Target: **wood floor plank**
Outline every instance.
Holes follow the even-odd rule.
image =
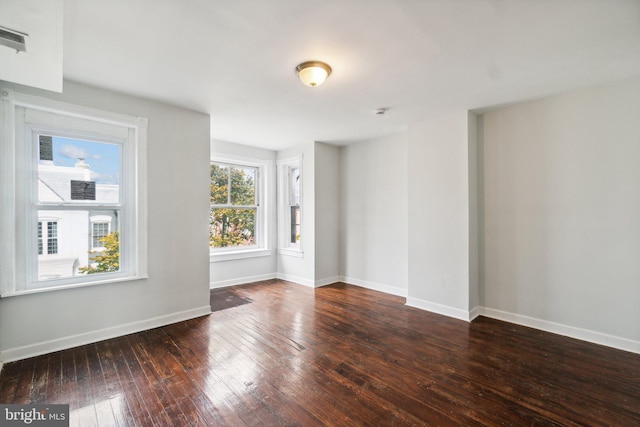
[[[341,283],[314,289],[279,280],[270,280],[213,291],[210,298],[217,308],[212,315],[82,347],[6,364],[0,374],[0,403],[70,403],[71,425],[164,426],[261,426],[284,425],[317,426],[396,425],[486,426],[499,425],[570,426],[599,425],[640,426],[640,355],[621,351],[483,317],[469,323],[405,306],[403,298]]]
[[[211,380],[208,369],[199,369],[199,367],[208,367],[208,361],[206,341],[198,329],[190,328],[188,323],[182,322],[170,326],[164,330],[170,340],[174,345],[174,357],[181,365],[186,373],[187,380],[185,386],[194,390],[189,394],[193,407],[197,410],[198,416],[207,423],[214,425],[230,425],[241,422],[225,404],[221,404],[216,397],[205,393],[205,389],[211,386]]]
[[[99,425],[107,426],[109,425],[113,426],[118,424],[115,417],[111,403],[110,389],[105,380],[100,358],[100,348],[98,344],[94,344],[86,347],[87,351],[85,355],[87,360],[88,371],[91,379],[91,387],[90,391],[94,404],[97,420]]]
[[[37,404],[44,403],[45,401],[48,383],[49,359],[48,355],[46,355],[35,359],[35,365],[28,398],[29,403]]]
[[[153,419],[147,407],[147,400],[152,401],[146,398],[151,397],[140,392],[137,382],[137,373],[134,367],[132,372],[132,366],[136,365],[135,357],[132,358],[130,348],[127,343],[127,337],[122,337],[118,339],[120,344],[115,348],[112,347],[114,359],[114,365],[118,374],[119,381],[129,409],[134,420],[140,425],[153,425]]]
[[[11,404],[16,400],[15,398],[20,380],[22,375],[29,375],[28,368],[23,369],[23,361],[18,361],[5,365],[0,373],[0,397],[0,403],[7,404]]]
[[[121,337],[117,339],[105,341],[102,344],[104,348],[100,355],[103,372],[106,378],[106,383],[111,385],[117,394],[111,399],[115,417],[120,420],[125,425],[141,425],[143,417],[138,413],[139,409],[135,404],[136,395],[132,392],[131,380],[121,358],[120,348],[124,341]]]
[[[128,421],[133,422],[133,418],[128,408],[125,397],[122,392],[118,375],[113,362],[114,357],[110,345],[110,341],[103,341],[95,344],[96,352],[99,362],[102,381],[97,381],[96,386],[97,390],[95,392],[101,391],[108,398],[115,422],[116,426],[124,426],[128,425]]]
[[[157,417],[165,422],[168,420],[182,426],[186,420],[185,416],[176,400],[171,394],[167,388],[160,374],[155,368],[153,361],[153,353],[148,353],[145,348],[142,342],[141,335],[128,336],[134,354],[140,365],[143,373],[152,390],[149,395],[150,399],[145,396],[145,401],[156,400],[156,408],[160,408]]]
[[[66,402],[60,402],[57,400],[60,396],[62,391],[63,370],[62,359],[62,352],[56,352],[49,355],[49,367],[47,379],[47,390],[45,398],[45,403],[57,404]]]
[[[29,393],[32,387],[32,385],[35,368],[37,358],[31,358],[20,362],[22,366],[18,376],[17,375],[14,396],[14,402],[10,403],[29,403]]]
[[[245,341],[247,334],[236,329],[235,334],[230,329],[234,328],[229,324],[225,330],[225,338],[230,339],[229,344],[233,346],[234,351],[246,355],[247,360],[241,363],[247,365],[253,365],[260,369],[267,382],[275,387],[271,392],[280,396],[289,396],[289,404],[295,407],[295,397],[290,396],[303,395],[307,396],[306,408],[310,415],[317,418],[321,415],[326,417],[328,412],[332,412],[334,417],[338,418],[342,416],[334,406],[323,406],[321,411],[315,403],[324,400],[324,396],[320,393],[313,378],[308,375],[303,377],[299,375],[289,362],[293,360],[277,353],[271,354],[255,344],[256,340]],[[256,385],[252,380],[244,380],[244,384],[248,392],[252,392]],[[267,405],[266,401],[262,401],[255,392],[253,395],[261,405]],[[236,373],[231,378],[239,378]],[[288,385],[295,384],[295,388]]]
[[[71,412],[74,412],[80,426],[98,426],[98,415],[96,411],[96,404],[99,403],[94,400],[92,390],[92,374],[97,376],[97,372],[92,373],[87,358],[87,349],[91,346],[82,346],[72,350],[74,355],[76,379],[77,403],[78,408]]]

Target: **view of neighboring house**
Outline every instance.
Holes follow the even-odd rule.
[[[74,276],[79,274],[78,268],[91,264],[90,251],[99,252],[104,250],[101,239],[111,233],[118,230],[118,219],[117,210],[97,210],[93,208],[89,210],[70,210],[64,209],[38,210],[38,280],[45,280]],[[95,187],[95,199],[103,203],[117,203],[119,198],[119,185],[94,183],[96,175],[82,157],[78,159],[74,167],[55,165],[53,161],[41,160],[38,169],[38,194],[40,203],[45,205],[49,203],[57,205],[67,202],[79,202],[72,199],[72,186],[81,183],[92,183]]]

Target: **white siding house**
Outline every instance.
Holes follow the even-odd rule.
[[[118,229],[118,220],[115,210],[79,210],[75,211],[61,210],[40,210],[38,214],[38,280],[44,280],[79,275],[78,269],[90,264],[90,251],[99,252],[104,249],[99,239]],[[49,161],[41,161],[38,167],[38,194],[40,202],[71,202],[71,181],[95,181],[96,175],[84,160],[79,158],[74,167],[58,166]],[[96,184],[96,199],[106,203],[117,203],[119,196],[119,185],[111,184]]]

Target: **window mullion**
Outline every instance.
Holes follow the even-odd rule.
[[[211,204],[212,209],[213,208],[224,209],[247,209],[256,208],[260,206],[258,205],[227,205],[215,204]]]

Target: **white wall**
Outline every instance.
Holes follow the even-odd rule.
[[[343,147],[341,151],[340,164],[341,186],[340,232],[341,273],[347,282],[406,297],[408,282],[408,261],[407,148],[407,133],[401,133],[392,136]]]
[[[267,249],[272,251],[270,255],[252,258],[210,262],[210,284],[211,288],[221,287],[267,279],[275,278],[277,260],[276,249],[277,245],[276,224],[276,170],[275,166],[276,152],[259,148],[216,140],[211,140],[211,156],[240,160],[254,160],[262,162],[267,162],[271,165],[266,172],[267,186],[266,203],[268,235],[267,240]]]
[[[340,245],[339,241],[340,187],[341,180],[340,173],[340,148],[335,146],[316,142],[314,147],[315,153],[315,178],[314,182],[315,218],[315,285],[325,285],[340,281]]]
[[[408,136],[408,293],[407,304],[460,318],[469,319],[471,286],[475,286],[471,268],[473,241],[470,235],[471,220],[470,216],[474,209],[470,204],[473,199],[469,184],[475,181],[470,175],[469,162],[474,156],[474,151],[470,151],[469,130],[474,117],[465,111],[410,124]]]
[[[479,209],[480,205],[479,200],[481,196],[480,191],[480,172],[481,168],[479,154],[479,143],[481,140],[478,136],[478,117],[469,111],[468,116],[468,156],[467,160],[468,166],[468,187],[469,213],[468,217],[469,223],[469,296],[468,309],[473,310],[480,307],[481,284],[480,283],[480,272],[483,260],[480,249],[480,224],[483,219],[480,214]],[[475,316],[471,313],[470,318]]]
[[[636,348],[640,350],[640,259],[640,78],[611,85],[587,89],[539,101],[526,103],[486,113],[484,117],[483,147],[484,227],[483,233],[484,269],[483,275],[484,305],[488,308],[636,341]]]
[[[208,215],[209,135],[210,121],[207,115],[143,99],[82,85],[67,81],[64,85],[64,94],[58,94],[7,84],[13,90],[112,112],[148,118],[148,207],[149,279],[11,297],[0,299],[0,362],[119,335],[209,313],[209,267],[207,229]]]

